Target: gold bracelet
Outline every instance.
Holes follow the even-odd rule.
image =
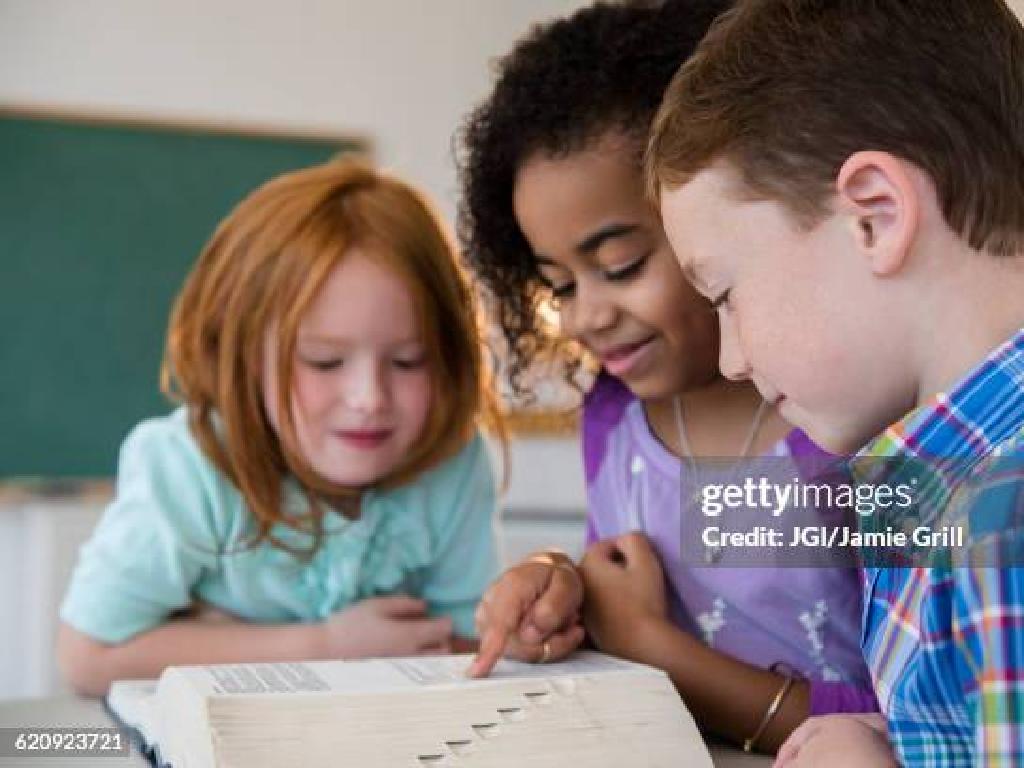
[[[789,674],[767,709],[759,725],[754,734],[745,740],[743,744],[743,751],[747,753],[752,751],[756,743],[764,733],[773,718],[777,713],[780,708],[782,703],[794,684],[799,678],[794,674]]]
[[[578,579],[579,574],[575,566],[566,553],[556,550],[552,550],[534,554],[528,557],[526,562],[533,562],[547,565],[557,569],[561,569],[571,573]],[[555,557],[560,554],[563,557]]]

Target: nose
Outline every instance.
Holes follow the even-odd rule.
[[[751,373],[749,364],[743,352],[735,322],[727,311],[719,311],[720,339],[719,368],[725,378],[735,381],[744,381],[749,379]]]
[[[344,397],[349,407],[356,412],[367,414],[377,413],[385,409],[390,399],[390,390],[387,371],[380,361],[372,360],[364,360],[350,366],[343,383]]]
[[[563,329],[568,335],[579,338],[606,330],[614,325],[618,312],[615,304],[599,286],[588,281],[580,280],[577,285],[575,296],[568,308],[568,312],[562,312]]]

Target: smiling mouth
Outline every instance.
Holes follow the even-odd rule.
[[[629,373],[641,359],[657,336],[653,335],[638,343],[617,346],[602,353],[601,360],[607,371],[614,376],[622,376]]]
[[[371,430],[341,430],[334,432],[335,435],[349,445],[355,448],[365,450],[370,450],[379,447],[391,437],[393,430],[389,429],[375,429]]]

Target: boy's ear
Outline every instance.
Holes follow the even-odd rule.
[[[869,260],[872,271],[879,276],[894,274],[904,265],[917,234],[920,211],[919,193],[905,163],[891,154],[877,151],[861,151],[850,156],[843,165],[837,177],[838,210],[848,216],[858,246]]]

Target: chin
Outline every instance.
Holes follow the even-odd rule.
[[[672,388],[668,382],[659,377],[649,375],[629,378],[619,378],[620,382],[629,389],[631,393],[641,400],[659,400],[675,394],[676,390]]]
[[[347,488],[362,488],[375,483],[390,471],[373,466],[367,467],[353,467],[351,459],[334,462],[328,467],[315,467],[317,473],[331,484]],[[342,472],[337,471],[339,466],[346,466],[346,471]]]
[[[864,446],[865,441],[853,438],[843,432],[813,424],[804,425],[793,423],[798,427],[819,447],[835,456],[847,457],[855,454]]]

